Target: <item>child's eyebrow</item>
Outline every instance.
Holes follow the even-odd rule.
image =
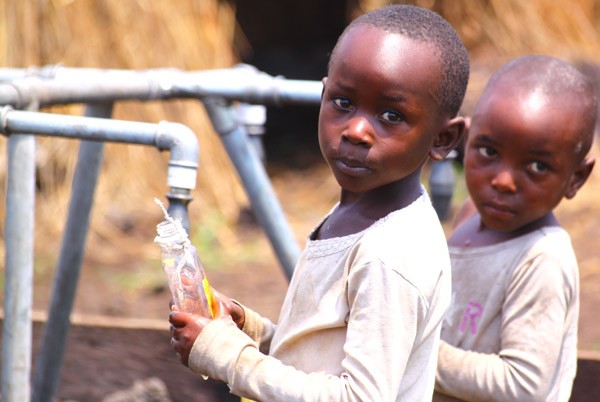
[[[551,157],[555,154],[552,152],[540,149],[533,149],[529,151],[529,154],[542,157]]]
[[[381,97],[387,101],[407,103],[407,99],[404,95],[392,93],[381,93]],[[336,90],[347,92],[356,92],[355,86],[343,83],[338,81],[333,85]]]
[[[338,91],[350,92],[354,92],[356,90],[354,86],[337,81],[333,83],[333,88]]]
[[[528,154],[539,157],[551,157],[555,154],[552,152],[544,149],[538,148],[533,148],[528,150]],[[483,134],[480,134],[473,138],[481,143],[498,146],[502,144],[501,143],[491,138],[487,135]]]
[[[385,100],[393,102],[399,102],[406,103],[407,101],[406,97],[398,94],[399,95],[391,94],[387,94],[383,93],[382,96]]]
[[[498,145],[501,144],[497,141],[496,141],[487,135],[483,134],[480,134],[476,136],[473,138],[479,142],[481,142],[486,143],[494,145]]]

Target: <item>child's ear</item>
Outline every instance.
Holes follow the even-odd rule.
[[[445,158],[451,150],[452,151],[459,144],[465,132],[466,122],[464,117],[458,116],[446,122],[445,126],[441,132],[435,137],[429,155],[434,160],[441,160]]]
[[[575,170],[572,175],[570,181],[567,191],[564,198],[572,199],[583,185],[586,181],[590,175],[595,163],[595,157],[586,157]]]

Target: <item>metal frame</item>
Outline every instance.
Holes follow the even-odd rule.
[[[185,72],[173,69],[135,71],[68,68],[60,66],[23,69],[0,69],[0,104],[20,109],[36,110],[44,106],[75,103],[87,103],[86,117],[19,111],[5,106],[0,113],[1,130],[9,140],[9,171],[7,198],[6,246],[7,251],[3,353],[2,395],[5,401],[28,401],[31,353],[31,313],[33,262],[35,135],[57,136],[82,139],[59,261],[53,287],[51,306],[34,378],[33,401],[52,401],[57,388],[73,301],[80,270],[93,196],[103,152],[103,142],[117,142],[148,145],[172,151],[169,169],[169,213],[182,219],[189,230],[187,205],[191,200],[191,189],[179,182],[195,181],[197,164],[197,145],[180,139],[181,132],[188,131],[183,137],[196,139],[191,130],[175,123],[148,124],[110,120],[113,102],[120,100],[149,100],[183,98],[196,98],[204,104],[211,120],[238,172],[251,201],[256,216],[269,238],[287,277],[291,275],[300,250],[272,188],[260,157],[248,143],[248,127],[232,105],[233,101],[267,105],[300,104],[317,104],[320,100],[321,82],[299,81],[269,76],[245,64],[231,69]],[[196,153],[194,161],[187,157],[193,148]],[[178,135],[170,135],[170,131],[179,131]],[[185,154],[185,163],[178,157]]]
[[[83,139],[73,189],[69,212],[53,289],[51,305],[35,376],[34,400],[52,400],[57,386],[76,285],[79,274],[93,196],[102,155],[102,142],[117,142],[153,146],[161,150],[169,150],[171,155],[167,183],[172,193],[189,194],[195,188],[198,156],[197,136],[182,124],[163,122],[156,124],[121,121],[90,117],[69,116],[16,110],[6,107],[0,110],[0,131],[9,137],[9,159],[6,228],[6,266],[5,313],[3,327],[2,394],[7,401],[29,401],[29,378],[31,355],[31,324],[32,302],[33,244],[35,185],[34,163],[35,137],[31,134]],[[88,106],[88,114],[109,114],[112,104]]]

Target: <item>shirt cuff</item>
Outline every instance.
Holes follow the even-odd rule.
[[[257,342],[261,339],[264,329],[264,324],[262,316],[250,309],[240,304],[244,311],[245,319],[242,331],[246,334],[252,339]]]
[[[232,321],[230,316],[223,316],[212,321],[204,327],[198,336],[191,350],[188,363],[189,368],[195,373],[230,383],[229,375],[233,376],[234,368],[239,357],[244,350],[248,347],[258,349],[257,344],[244,333],[237,328],[236,324]]]

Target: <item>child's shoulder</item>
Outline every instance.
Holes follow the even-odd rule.
[[[444,232],[436,213],[427,197],[423,196],[407,207],[394,211],[378,221],[366,231],[357,243],[358,248],[362,254],[373,260],[378,260],[395,269],[411,268],[415,266],[433,267],[437,269],[447,261],[449,264],[448,250]]]
[[[447,240],[451,250],[468,252],[471,250],[485,254],[487,250],[492,253],[504,250],[546,250],[551,253],[554,250],[572,249],[570,237],[566,230],[560,226],[544,226],[522,234],[503,233],[486,230],[478,231],[478,221],[477,216],[474,216],[459,226]]]
[[[444,236],[442,226],[432,205],[427,193],[423,193],[419,198],[407,206],[393,211],[386,216],[377,221],[369,230],[365,232],[365,236],[379,236],[386,235],[395,238],[400,246],[400,242],[422,242],[424,238],[429,238],[439,236]]]
[[[548,226],[536,230],[537,234],[531,242],[531,251],[553,255],[562,255],[566,254],[575,256],[570,236],[566,230],[560,226]]]
[[[577,269],[577,262],[569,234],[561,226],[546,226],[516,237],[503,241],[491,244],[468,246],[457,246],[453,245],[449,246],[453,272],[466,269],[470,266],[485,266],[490,269],[494,267],[504,267],[500,269],[516,272],[523,270],[527,271],[533,268],[542,266],[560,275],[560,271],[572,276]]]

